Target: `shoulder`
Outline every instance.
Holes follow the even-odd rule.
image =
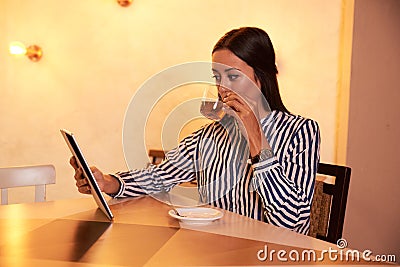
[[[319,126],[317,122],[315,120],[298,115],[293,114],[279,111],[272,111],[271,114],[271,119],[267,119],[271,122],[275,123],[275,124],[277,128],[284,128],[291,131],[295,132],[300,131],[305,131],[311,134],[319,132]]]

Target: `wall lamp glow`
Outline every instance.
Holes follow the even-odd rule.
[[[25,55],[31,60],[35,62],[39,61],[41,58],[43,54],[42,48],[36,45],[31,45],[27,47],[23,44],[19,42],[11,42],[9,46],[9,50],[10,54],[17,55]]]
[[[117,1],[119,4],[120,5],[123,7],[127,7],[131,4],[133,0],[117,0]]]

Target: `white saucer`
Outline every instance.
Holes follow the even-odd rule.
[[[176,208],[177,212],[178,210],[179,215],[177,214],[175,210],[169,210],[168,214],[172,217],[177,219],[184,223],[195,224],[207,224],[218,219],[222,218],[223,214],[221,211],[214,209],[210,208],[198,207],[194,207],[192,208]]]

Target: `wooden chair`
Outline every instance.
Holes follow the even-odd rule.
[[[344,166],[333,165],[324,163],[320,163],[318,167],[312,206],[311,208],[310,229],[309,235],[328,242],[335,243],[342,237],[342,233],[344,221],[347,199],[349,185],[351,172],[351,168]],[[319,180],[320,175],[334,177],[334,184],[328,182],[326,178],[324,181]]]
[[[44,202],[46,199],[46,184],[55,184],[56,175],[55,173],[55,169],[53,165],[38,165],[36,166],[10,167],[8,168],[0,168],[0,177],[1,199],[1,204],[8,204],[8,188],[30,186],[35,186],[35,202]]]
[[[151,159],[151,163],[154,164],[159,164],[165,157],[165,152],[162,150],[150,149],[148,153],[148,154]]]

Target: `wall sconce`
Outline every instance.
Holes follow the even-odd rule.
[[[131,4],[133,0],[117,0],[117,1],[119,4],[120,5],[123,7],[127,7]]]
[[[27,47],[23,44],[19,42],[11,42],[9,46],[9,50],[10,54],[17,55],[25,55],[31,60],[35,62],[39,61],[43,54],[42,48],[37,45],[32,45]]]

